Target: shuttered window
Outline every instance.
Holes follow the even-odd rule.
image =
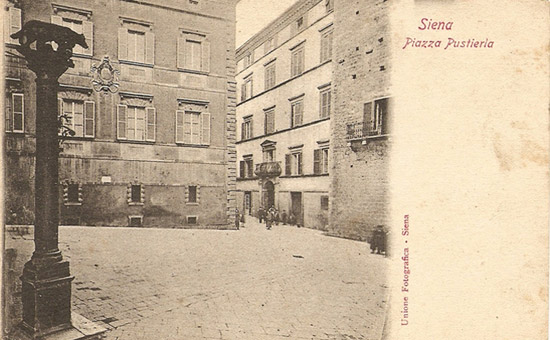
[[[210,72],[210,42],[205,35],[201,34],[189,33],[184,32],[177,38],[177,67],[181,69],[206,73]]]
[[[135,25],[132,27],[140,27],[136,29],[130,29],[127,27],[121,27],[118,31],[118,59],[121,60],[147,64],[152,65],[154,64],[155,47],[155,37],[154,33],[150,31],[150,27]]]
[[[199,145],[210,145],[211,127],[211,115],[207,112],[202,112],[178,110],[176,113],[176,143]]]
[[[9,43],[15,44],[19,44],[18,40],[10,37],[12,33],[13,34],[21,30],[22,26],[21,21],[22,13],[21,9],[10,6],[11,7],[7,7],[8,13],[3,17],[7,19],[3,21],[4,23],[5,41]],[[7,1],[6,4],[10,4]]]
[[[304,69],[304,46],[302,43],[302,45],[294,49],[291,54],[291,77],[293,77],[303,73]]]
[[[271,62],[269,65],[265,66],[265,90],[268,90],[274,87],[276,83],[276,66],[275,62]]]
[[[302,173],[302,152],[295,152],[285,155],[285,175],[301,175]]]
[[[329,150],[328,148],[324,148],[322,149],[318,149],[314,150],[314,162],[313,166],[314,170],[314,174],[327,174],[329,169],[328,168],[329,162],[328,164]]]
[[[59,107],[62,118],[63,125],[73,131],[75,133],[68,136],[76,137],[86,137],[93,138],[95,135],[95,102],[91,101],[83,101],[67,99],[59,99]]]
[[[269,134],[274,132],[275,130],[275,113],[274,109],[271,109],[265,112],[265,125],[264,123],[265,129],[265,134]]]
[[[119,104],[117,114],[117,120],[118,124],[117,131],[117,138],[122,140],[147,141],[155,141],[156,135],[156,110],[152,107],[147,107],[120,105]]]
[[[292,103],[291,104],[291,127],[295,127],[303,124],[303,100],[299,100]]]
[[[325,118],[330,116],[331,110],[331,90],[330,88],[320,92],[320,118]]]
[[[333,32],[331,28],[331,30],[322,33],[321,38],[321,42],[320,61],[321,63],[329,60],[333,57],[332,56]]]

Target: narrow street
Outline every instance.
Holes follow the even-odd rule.
[[[279,225],[268,231],[254,219],[250,218],[240,231],[72,227],[60,227],[60,246],[64,256],[70,260],[73,282],[73,311],[108,328],[107,340],[157,339],[365,339],[380,339],[387,305],[387,286],[385,282],[387,259],[379,255],[370,254],[368,244],[325,236],[320,231]],[[10,236],[6,238],[6,248],[17,248],[16,272],[30,255],[33,247],[32,236]]]

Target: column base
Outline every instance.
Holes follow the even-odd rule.
[[[45,335],[31,335],[23,325],[14,330],[8,337],[7,340],[98,340],[102,339],[106,329],[83,317],[73,312],[71,315],[71,323],[68,328],[52,332]]]

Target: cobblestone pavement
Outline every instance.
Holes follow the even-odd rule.
[[[280,225],[269,231],[255,221],[248,220],[245,227],[238,231],[73,227],[60,227],[60,248],[70,261],[73,280],[73,311],[108,328],[107,340],[158,339],[252,339],[380,339],[387,307],[388,291],[385,281],[388,259],[369,253],[368,244],[325,236],[319,231]],[[32,241],[8,236],[6,248],[26,249],[25,261],[32,251]]]

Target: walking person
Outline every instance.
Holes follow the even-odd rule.
[[[269,209],[266,214],[265,218],[266,224],[266,229],[269,230],[272,228],[273,220],[274,217],[272,209]]]

